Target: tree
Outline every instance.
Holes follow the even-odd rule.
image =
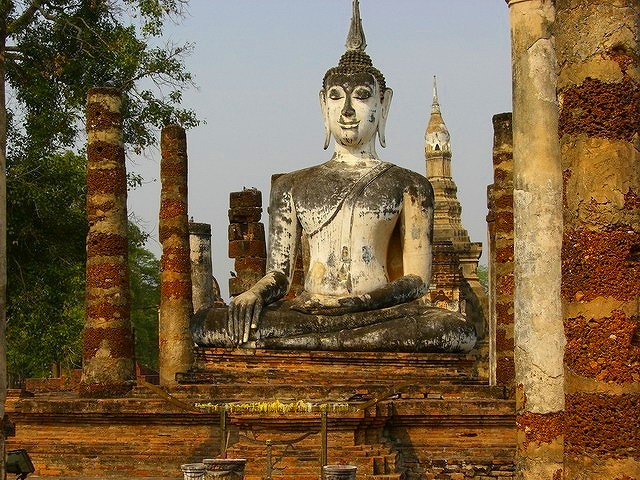
[[[158,309],[160,301],[160,262],[151,252],[144,247],[148,238],[148,234],[144,233],[135,223],[129,222],[129,260],[131,283],[131,320],[135,333],[135,347],[136,361],[150,368],[157,369],[158,351]]]
[[[51,363],[58,363],[68,368],[77,367],[81,354],[79,337],[83,326],[85,238],[87,230],[85,208],[85,158],[67,151],[62,154],[52,154],[44,161],[27,157],[18,162],[12,162],[8,171],[8,268],[9,274],[7,316],[7,337],[8,367],[13,384],[20,383],[23,378],[33,376],[47,376]]]
[[[486,265],[478,265],[477,270],[477,274],[480,282],[485,291],[485,294],[488,294],[489,286],[488,270],[488,266]]]
[[[42,327],[53,318],[45,318],[55,313],[58,324],[61,317],[68,318],[69,336],[74,330],[75,304],[70,297],[82,287],[77,283],[82,270],[77,270],[77,234],[86,232],[75,223],[75,203],[83,196],[78,192],[55,192],[58,180],[68,173],[74,179],[62,186],[63,190],[73,187],[79,142],[86,94],[89,87],[109,85],[120,88],[125,95],[125,141],[138,153],[156,140],[155,129],[168,122],[177,122],[188,128],[197,123],[193,113],[178,108],[182,91],[192,80],[182,61],[190,46],[150,46],[153,39],[160,36],[165,21],[182,13],[187,0],[0,0],[0,418],[4,412],[6,367],[5,312],[25,321],[40,321]],[[19,297],[20,278],[35,272],[45,272],[51,277],[34,287],[28,297]],[[14,252],[35,252],[39,255],[35,261],[19,254],[7,265],[7,232]],[[9,217],[7,213],[7,188],[11,196]],[[11,298],[7,299],[7,274],[9,279]],[[61,219],[74,225],[55,225]],[[50,302],[56,306],[53,313],[47,306]],[[52,202],[63,198],[62,205]],[[0,461],[0,478],[4,465]]]

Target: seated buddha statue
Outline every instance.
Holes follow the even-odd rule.
[[[376,153],[376,139],[385,147],[385,127],[392,96],[383,76],[366,53],[357,0],[354,0],[354,12],[344,54],[337,65],[325,73],[320,101],[326,133],[325,151],[333,137],[335,145],[333,156],[324,163],[280,176],[274,182],[270,196],[269,246],[266,275],[248,290],[234,298],[228,307],[207,309],[196,313],[192,322],[192,333],[197,344],[203,346],[286,349],[367,351],[467,352],[475,346],[476,336],[473,325],[459,314],[424,304],[420,299],[427,291],[431,273],[431,252],[434,200],[432,187],[424,176],[381,160]],[[292,300],[280,300],[288,293],[301,241],[304,245],[306,261],[304,291]]]

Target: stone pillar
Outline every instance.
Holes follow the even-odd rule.
[[[554,0],[509,0],[512,46],[513,88],[514,228],[514,316],[517,437],[518,445],[516,459],[517,479],[561,479],[563,466],[563,426],[564,394],[563,355],[565,342],[560,291],[562,230],[562,179],[558,135],[558,107],[556,97],[556,63],[552,30],[555,15]]]
[[[253,188],[230,193],[229,224],[229,257],[235,259],[235,265],[236,276],[229,279],[229,292],[231,296],[236,296],[247,290],[265,275],[266,269],[266,246],[264,225],[260,222],[262,211],[262,193],[258,190]]]
[[[490,287],[489,295],[491,307],[490,319],[490,353],[492,369],[491,380],[496,384],[505,385],[512,396],[515,387],[514,346],[514,315],[513,311],[514,267],[513,263],[514,251],[513,184],[513,154],[512,113],[504,113],[493,116],[494,137],[493,142],[493,158],[494,182],[490,189],[489,202],[489,233],[490,255],[489,263]]]
[[[86,289],[86,312],[83,336],[83,370],[80,388],[81,395],[89,397],[112,397],[122,395],[133,387],[135,380],[133,332],[130,321],[130,295],[129,291],[127,191],[124,147],[122,135],[121,93],[114,88],[94,88],[89,91],[87,99],[87,212],[89,227],[87,240]]]
[[[564,185],[564,223],[562,294],[567,345],[565,355],[567,428],[565,454],[565,478],[640,478],[640,238],[640,2],[636,0],[557,0],[557,54],[559,63],[558,92],[561,107],[559,125]]]
[[[219,291],[214,286],[211,243],[211,225],[203,223],[189,222],[189,235],[192,285],[192,297],[194,313],[203,308],[210,307],[221,300]]]
[[[186,135],[182,126],[170,125],[161,130],[161,201],[159,217],[159,233],[162,246],[161,269],[161,291],[159,329],[159,362],[160,384],[169,387],[175,385],[175,374],[189,369],[193,362],[193,342],[190,332],[190,320],[193,314],[188,218],[187,171],[187,156]]]

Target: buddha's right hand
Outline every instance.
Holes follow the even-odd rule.
[[[252,330],[257,330],[259,324],[260,316],[264,307],[277,300],[285,294],[289,285],[287,276],[280,272],[274,271],[269,272],[250,289],[240,294],[231,300],[229,310],[227,330],[233,341],[237,345],[248,342]]]
[[[249,340],[251,329],[256,329],[260,315],[264,306],[262,297],[251,290],[247,290],[230,301],[227,331],[236,346]]]

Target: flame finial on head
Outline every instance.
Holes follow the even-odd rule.
[[[346,41],[345,47],[351,51],[364,51],[366,48],[366,41],[360,15],[359,4],[359,0],[353,0],[352,9],[352,15],[350,27]]]
[[[377,80],[380,90],[381,97],[386,89],[386,83],[383,75],[379,70],[374,67],[371,59],[365,51],[366,43],[360,15],[358,0],[353,0],[353,12],[349,31],[346,43],[346,51],[340,59],[338,66],[329,69],[325,74],[323,81],[323,89],[326,88],[327,80],[331,75],[338,74],[346,74],[346,75],[364,72],[372,74]]]

